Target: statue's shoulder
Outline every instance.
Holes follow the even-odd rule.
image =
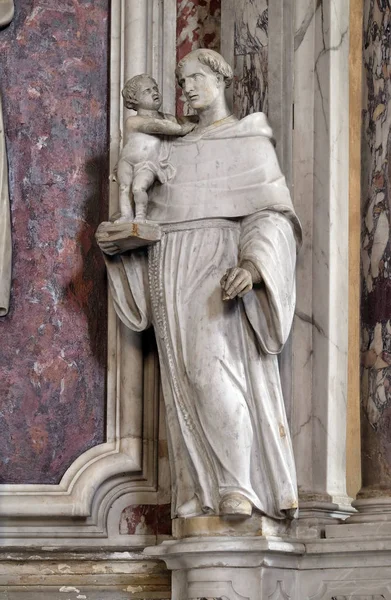
[[[273,133],[265,113],[261,112],[257,112],[249,115],[239,120],[238,125],[243,132],[252,135],[261,135],[269,138],[273,138]]]

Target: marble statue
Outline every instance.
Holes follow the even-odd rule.
[[[126,108],[136,110],[138,115],[127,118],[125,126],[127,141],[121,152],[115,175],[120,187],[120,208],[121,216],[116,222],[126,222],[134,220],[143,221],[146,217],[148,197],[147,191],[156,179],[162,184],[172,177],[175,172],[171,164],[164,159],[165,149],[164,141],[157,136],[186,135],[195,126],[189,122],[181,126],[172,115],[159,112],[162,102],[162,98],[155,80],[147,74],[140,74],[127,81],[122,92],[123,97]],[[135,207],[135,215],[132,207],[130,194],[132,190]]]
[[[157,341],[166,409],[172,482],[172,516],[187,518],[200,515],[219,515],[225,518],[247,518],[255,511],[279,520],[294,516],[298,503],[294,458],[281,388],[277,357],[289,335],[295,307],[295,262],[302,233],[274,149],[271,130],[263,113],[256,113],[239,120],[229,112],[224,92],[232,80],[232,70],[220,54],[210,50],[195,50],[179,61],[176,76],[190,105],[198,114],[198,124],[184,137],[170,139],[167,159],[175,170],[174,176],[163,183],[155,183],[149,193],[147,218],[160,228],[160,238],[147,246],[126,253],[112,236],[100,234],[97,238],[104,253],[116,312],[126,326],[140,332],[153,325]],[[129,226],[128,236],[137,235]]]

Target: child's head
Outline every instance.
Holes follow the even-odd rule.
[[[142,74],[135,76],[127,81],[122,91],[122,94],[126,108],[136,110],[139,108],[143,108],[151,110],[158,110],[160,107],[162,102],[162,98],[155,80],[149,74]]]

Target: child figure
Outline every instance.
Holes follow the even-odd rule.
[[[174,116],[158,112],[163,101],[156,82],[150,75],[142,74],[134,77],[127,81],[122,91],[125,107],[138,111],[136,115],[128,118],[125,125],[127,141],[121,152],[115,175],[120,187],[120,196],[119,200],[121,216],[115,223],[132,221],[134,216],[130,198],[130,191],[132,191],[135,205],[135,220],[142,221],[146,219],[148,196],[147,191],[156,179],[163,183],[170,179],[174,174],[174,168],[161,157],[161,150],[162,142],[156,135],[167,135],[184,136],[194,128],[194,123],[178,124]]]

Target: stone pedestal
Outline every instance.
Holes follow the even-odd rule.
[[[359,539],[349,526],[342,524],[326,527],[326,539],[308,540],[256,536],[242,537],[228,536],[223,538],[202,536],[180,540],[166,541],[159,546],[148,548],[143,552],[150,558],[163,560],[172,574],[172,600],[391,600],[391,536],[383,537],[379,529],[377,539],[370,536]]]
[[[294,565],[299,557],[303,555],[305,549],[303,544],[292,541],[260,537],[238,537],[228,536],[221,538],[201,536],[197,538],[187,538],[183,540],[165,542],[158,547],[148,548],[145,552],[148,556],[162,559],[172,572],[172,600],[198,600],[202,598],[238,600],[244,599],[255,600],[269,598],[284,600],[291,597],[291,590],[294,584],[295,572],[283,570],[288,565]],[[285,595],[284,590],[290,591]]]
[[[173,535],[176,539],[164,542],[159,546],[147,548],[144,552],[149,558],[160,558],[172,572],[172,600],[198,599],[205,598],[237,600],[242,598],[258,600],[262,598],[275,598],[273,594],[279,592],[282,582],[280,569],[288,565],[295,565],[298,557],[304,554],[305,546],[289,535],[292,520],[279,521],[254,513],[250,519],[225,519],[218,516],[207,516],[184,519],[174,519],[173,524]],[[286,582],[286,586],[289,590],[293,584],[292,573],[284,573],[283,578]]]

